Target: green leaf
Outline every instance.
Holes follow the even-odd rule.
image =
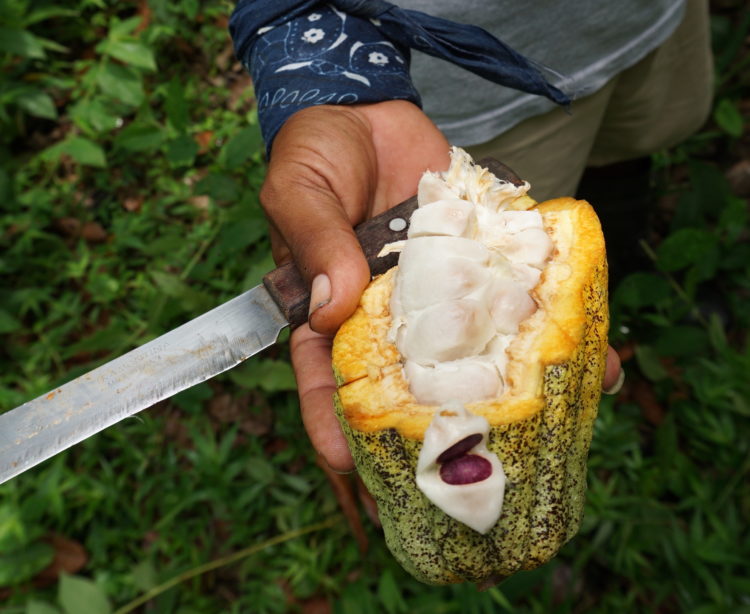
[[[27,27],[35,23],[52,18],[59,17],[73,17],[79,15],[78,11],[72,9],[68,9],[53,6],[36,8],[35,8],[24,17],[24,25]]]
[[[52,605],[44,602],[33,600],[26,603],[26,608],[24,614],[60,614],[60,612],[57,608]]]
[[[119,40],[133,33],[136,28],[143,22],[142,16],[138,15],[125,20],[113,19],[110,25],[109,36],[111,40]]]
[[[134,585],[140,590],[145,592],[157,585],[158,578],[156,570],[153,563],[150,559],[146,559],[134,567],[131,572]]]
[[[249,389],[260,388],[268,392],[288,391],[296,390],[296,382],[292,368],[286,361],[256,359],[247,361],[229,372],[230,379],[238,385]]]
[[[130,152],[152,152],[158,150],[165,139],[165,133],[162,127],[157,124],[150,122],[133,122],[119,133],[114,141],[117,146]]]
[[[151,275],[158,287],[168,296],[176,298],[181,298],[188,294],[191,290],[187,284],[174,275],[160,271],[152,271]]]
[[[49,148],[41,153],[41,158],[45,160],[56,161],[63,155],[67,155],[80,164],[97,167],[106,167],[106,158],[103,150],[99,145],[84,137],[77,136],[68,139]]]
[[[167,87],[167,91],[165,103],[165,111],[169,122],[174,129],[180,132],[184,132],[187,129],[189,121],[189,116],[186,91],[183,85],[177,77],[173,77]]]
[[[674,217],[671,223],[672,230],[687,227],[704,228],[708,220],[715,220],[724,209],[731,192],[727,179],[717,165],[695,160],[689,160],[687,165],[689,173],[690,189],[685,191],[680,195]]]
[[[94,582],[88,579],[64,574],[60,578],[58,594],[58,600],[65,614],[109,614],[112,610],[107,597],[102,588]]]
[[[633,309],[640,309],[644,307],[654,305],[668,298],[671,292],[669,284],[662,276],[651,273],[639,272],[627,276],[619,285],[614,294],[614,302]]]
[[[66,53],[70,52],[70,49],[64,46],[53,40],[46,38],[37,36],[36,38],[45,50],[49,50],[62,53]]]
[[[677,325],[672,327],[661,330],[653,344],[654,349],[658,355],[662,356],[683,357],[695,357],[703,355],[709,348],[709,339],[705,330],[693,326],[681,325]]]
[[[107,103],[100,96],[92,99],[82,99],[69,110],[69,115],[77,126],[87,133],[94,135],[102,133],[108,134],[117,128],[119,118],[111,113],[112,107],[111,102]]]
[[[240,166],[261,149],[262,145],[262,139],[259,127],[255,125],[245,127],[241,130],[228,141],[221,151],[219,158],[220,163],[227,169],[232,170]]]
[[[254,458],[249,458],[246,464],[246,470],[251,477],[260,484],[269,484],[274,481],[275,473],[273,465],[264,458],[260,457],[252,457]]]
[[[708,258],[715,258],[718,248],[718,238],[709,231],[695,228],[685,228],[675,232],[666,238],[656,250],[658,266],[665,271],[675,271],[704,261]]]
[[[0,309],[0,334],[6,335],[5,334],[14,332],[18,330],[22,327],[22,324],[11,315],[4,309]]]
[[[0,308],[0,334],[5,334],[13,332],[18,330],[23,326],[16,318],[6,311]]]
[[[236,180],[228,175],[220,173],[211,173],[197,183],[195,187],[195,195],[206,194],[218,201],[232,201],[238,199],[240,192],[240,188]]]
[[[26,530],[20,515],[20,511],[14,506],[9,504],[0,507],[0,552],[6,552],[14,550],[25,545],[28,541]]]
[[[41,41],[31,33],[21,29],[0,26],[0,50],[12,54],[34,59],[43,59],[46,55]]]
[[[199,150],[198,145],[192,137],[186,134],[182,134],[167,144],[166,156],[171,166],[175,167],[192,165]]]
[[[190,20],[195,19],[198,14],[200,7],[199,0],[182,0],[180,4],[181,9]]]
[[[742,136],[744,129],[744,119],[736,104],[728,99],[724,98],[719,101],[714,110],[714,119],[720,128],[733,137],[738,138]]]
[[[65,358],[69,358],[84,353],[109,351],[123,343],[126,343],[132,333],[123,320],[115,320],[106,327],[96,329],[90,334],[82,337],[71,343],[66,344],[63,350],[61,348],[61,355]]]
[[[653,347],[645,345],[638,345],[635,350],[636,360],[641,371],[650,381],[660,381],[668,378],[668,373],[660,361],[657,353]]]
[[[202,410],[204,402],[213,396],[214,392],[207,383],[202,383],[185,390],[173,396],[170,400],[180,408],[188,412],[197,413]]]
[[[408,607],[401,594],[401,592],[390,570],[385,570],[380,576],[378,583],[378,595],[380,600],[388,614],[397,614],[408,611]]]
[[[98,271],[92,271],[89,276],[84,288],[92,295],[92,302],[97,302],[108,303],[116,299],[120,291],[121,284],[118,279],[104,272]]]
[[[155,71],[157,67],[152,50],[140,42],[135,41],[107,40],[100,44],[97,48],[101,52],[125,63],[136,67],[151,71]]]
[[[31,115],[38,117],[49,119],[55,119],[58,117],[56,108],[52,99],[48,94],[40,90],[29,90],[16,99],[17,104],[25,111]]]
[[[737,241],[746,229],[748,222],[748,208],[747,203],[744,199],[730,195],[727,199],[727,204],[720,216],[718,224],[719,228],[725,233],[726,241],[730,243]]]
[[[106,167],[106,158],[103,150],[99,145],[88,139],[83,137],[74,137],[66,142],[67,144],[63,152],[71,156],[76,161],[84,165],[99,167]]]
[[[117,101],[129,106],[136,107],[142,103],[145,97],[141,76],[131,68],[119,65],[112,62],[106,62],[97,73],[97,83],[103,92]]]
[[[254,262],[248,267],[247,272],[243,281],[240,287],[247,288],[253,287],[261,283],[263,276],[273,269],[275,264],[271,252],[266,252],[261,255],[260,259]]]
[[[8,202],[12,198],[13,186],[13,182],[7,169],[3,168],[0,168],[0,201],[4,202]]]
[[[54,606],[50,604],[43,601],[29,601],[26,605],[26,609],[24,614],[60,614],[60,610],[59,610]]]
[[[29,580],[51,563],[54,556],[54,548],[49,544],[42,542],[35,542],[15,551],[0,553],[0,586],[9,586],[19,584]]]
[[[255,243],[259,239],[267,233],[268,224],[265,218],[249,215],[243,219],[233,220],[225,224],[222,228],[216,242],[217,248],[221,249],[223,253],[230,253],[244,248]]]
[[[151,276],[158,287],[166,296],[177,299],[183,304],[186,310],[205,310],[210,306],[212,301],[210,296],[199,291],[191,287],[177,276],[161,271],[152,271]]]

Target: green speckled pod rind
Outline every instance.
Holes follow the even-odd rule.
[[[499,522],[484,536],[446,515],[429,501],[416,486],[415,473],[421,442],[403,437],[394,428],[368,433],[352,429],[343,417],[343,409],[337,397],[336,409],[362,479],[377,502],[387,545],[405,569],[422,582],[442,584],[466,581],[485,583],[496,581],[517,571],[533,569],[550,560],[577,531],[582,518],[586,484],[586,462],[599,401],[607,349],[607,327],[606,265],[600,265],[585,290],[586,328],[583,339],[568,362],[546,367],[544,381],[545,408],[526,420],[492,427],[488,446],[501,460],[507,479],[504,503]]]

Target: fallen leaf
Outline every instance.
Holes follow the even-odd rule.
[[[583,578],[564,562],[560,562],[553,570],[552,575],[552,584],[553,604],[559,605],[570,599],[574,595],[579,597],[584,589]]]
[[[240,424],[240,429],[244,432],[251,435],[260,436],[266,435],[272,430],[274,414],[268,406],[263,406],[259,407],[247,408],[245,415]]]
[[[332,610],[331,604],[328,598],[320,596],[318,597],[314,597],[301,601],[299,604],[300,609],[303,614],[330,614]]]
[[[262,436],[269,433],[273,424],[273,413],[258,395],[248,393],[235,397],[228,393],[221,393],[212,398],[209,404],[209,412],[218,422],[237,424],[242,432],[257,436]]]
[[[233,407],[232,408],[233,400],[231,394],[227,393],[220,393],[212,398],[209,403],[209,411],[212,416],[222,422],[227,422],[232,419]]]
[[[745,197],[750,196],[750,160],[741,160],[733,165],[726,173],[726,177],[734,194],[741,197]]]
[[[204,130],[194,135],[194,139],[199,146],[199,154],[205,153],[209,150],[212,143],[214,134],[213,131]]]
[[[77,218],[69,217],[57,219],[54,223],[55,227],[66,236],[76,238],[80,235],[81,229],[81,222]]]
[[[167,416],[165,422],[165,426],[163,432],[168,439],[175,441],[178,447],[183,448],[188,447],[191,442],[189,434],[184,422],[181,411],[176,410],[171,410]]]
[[[664,420],[666,412],[658,400],[651,383],[644,379],[638,378],[630,384],[630,391],[633,401],[640,406],[644,417],[649,423],[655,426],[661,425]]]
[[[287,441],[279,437],[277,437],[270,440],[264,447],[264,451],[265,455],[270,457],[278,454],[282,452],[287,449],[289,445]]]
[[[130,212],[135,212],[140,210],[143,202],[143,197],[129,197],[124,199],[122,205],[124,209]]]
[[[151,546],[157,542],[160,536],[158,532],[153,530],[150,530],[145,533],[143,537],[142,544],[142,549],[147,552],[151,547]]]
[[[200,210],[205,210],[209,208],[211,200],[208,195],[200,195],[189,198],[188,200],[193,206]]]
[[[74,574],[81,570],[88,562],[88,554],[82,545],[61,535],[51,533],[42,538],[54,548],[54,557],[51,563],[31,580],[31,584],[36,588],[45,588],[57,582],[61,574]],[[18,588],[0,588],[0,601],[7,600]]]
[[[40,572],[34,580],[35,586],[46,586],[56,582],[62,573],[73,575],[85,567],[88,561],[88,555],[83,545],[64,536],[54,533],[46,536],[44,540],[54,548],[54,557],[49,566]]]
[[[135,27],[134,33],[138,34],[148,28],[152,20],[153,13],[147,0],[139,0],[137,12],[141,19],[140,23]]]
[[[100,243],[105,242],[108,236],[106,230],[97,222],[90,221],[83,224],[81,231],[81,235],[88,243]]]
[[[214,64],[223,72],[228,70],[230,61],[234,59],[234,48],[232,44],[228,43],[222,51],[215,57]]]
[[[615,348],[620,359],[623,364],[629,361],[634,357],[635,353],[635,348],[636,346],[635,342],[630,341],[619,347]]]

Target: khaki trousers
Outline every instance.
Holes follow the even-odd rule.
[[[570,111],[558,108],[545,114],[527,119],[491,141],[467,148],[475,159],[491,155],[506,164],[531,184],[530,195],[539,201],[558,196],[573,196],[586,166],[601,166],[645,156],[678,143],[701,127],[710,112],[713,87],[713,66],[711,54],[707,0],[688,0],[685,17],[671,37],[637,64],[619,74],[594,94],[573,102]]]

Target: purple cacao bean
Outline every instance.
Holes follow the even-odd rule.
[[[437,463],[445,463],[453,459],[464,455],[481,442],[483,436],[480,432],[466,437],[453,445],[441,453],[437,458]]]
[[[467,454],[459,457],[454,458],[440,466],[440,476],[442,480],[448,484],[455,485],[461,485],[470,484],[482,481],[488,478],[492,472],[492,464],[486,459],[477,455]]]

